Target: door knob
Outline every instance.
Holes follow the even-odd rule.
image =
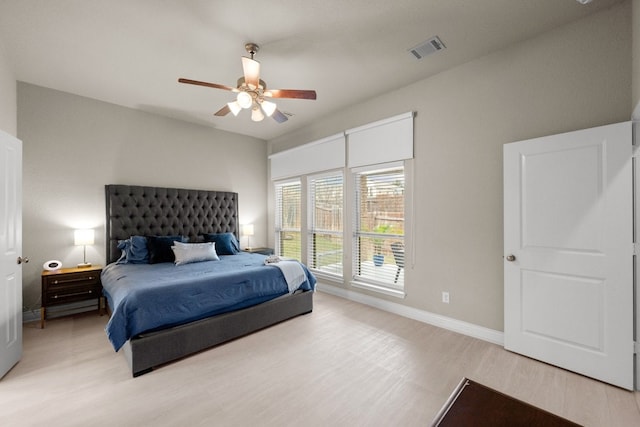
[[[510,254],[506,256],[506,260],[510,262],[512,262],[516,260],[516,256],[512,254]]]
[[[24,258],[19,256],[17,259],[17,264],[27,263],[29,262],[29,258],[28,257],[24,257]]]

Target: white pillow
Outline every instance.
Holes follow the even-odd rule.
[[[213,242],[199,243],[183,243],[175,241],[172,247],[175,257],[175,264],[179,265],[197,262],[219,260],[219,258],[215,250],[215,245]]]

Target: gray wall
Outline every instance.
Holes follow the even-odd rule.
[[[407,298],[400,303],[502,331],[502,145],[506,142],[626,120],[631,116],[631,106],[640,105],[640,0],[631,0],[611,9],[519,44],[325,118],[299,132],[269,142],[272,153],[369,122],[411,110],[416,111],[415,131],[415,267],[407,272]],[[97,246],[88,249],[88,259],[96,263],[104,262],[103,185],[109,182],[224,189],[240,192],[241,221],[257,223],[253,247],[268,242],[273,218],[272,194],[265,198],[266,150],[263,141],[213,130],[22,83],[17,89],[11,68],[0,48],[0,128],[24,140],[24,253],[34,261],[24,268],[25,305],[39,306],[39,278],[42,262],[55,257],[72,266],[82,259],[81,249],[72,246],[72,229],[83,224],[97,227]],[[442,289],[451,292],[451,305],[439,303]]]
[[[17,129],[16,83],[14,74],[9,62],[3,49],[2,42],[0,39],[0,129],[16,137]]]
[[[235,191],[239,193],[240,222],[255,222],[257,235],[252,238],[252,244],[265,243],[267,226],[266,176],[267,172],[266,141],[221,131],[20,82],[18,86],[18,136],[23,142],[23,253],[32,260],[23,270],[24,304],[29,308],[39,308],[41,264],[50,259],[60,259],[64,266],[73,266],[82,261],[82,248],[73,246],[73,228],[83,227],[96,228],[96,245],[87,249],[87,260],[104,266],[105,256],[104,219],[104,184],[128,184]]]
[[[611,9],[486,56],[435,76],[316,121],[313,125],[299,132],[270,141],[270,152],[276,152],[370,122],[411,110],[417,112],[415,120],[414,265],[407,267],[405,285],[407,295],[404,300],[381,296],[392,301],[496,330],[503,330],[503,276],[502,145],[508,142],[628,120],[631,116],[631,2],[625,2]],[[451,304],[441,304],[441,291],[450,292]],[[346,280],[342,286],[356,292],[366,292],[349,286]],[[269,216],[273,218],[273,204]]]

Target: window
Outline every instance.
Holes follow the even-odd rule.
[[[316,272],[342,277],[343,265],[343,178],[342,171],[313,176],[308,179],[309,209],[308,234],[308,266]]]
[[[275,187],[276,199],[276,254],[283,256],[301,260],[301,182],[298,180],[281,183],[276,183]]]
[[[410,194],[412,190],[413,128],[413,112],[408,112],[340,132],[328,137],[269,155],[271,177],[275,187],[275,242],[276,254],[297,259],[303,262],[321,279],[338,282],[397,297],[405,297],[404,251],[405,233],[410,235],[411,217],[405,219],[405,212],[413,212]],[[345,204],[356,206],[344,211]]]
[[[353,262],[353,275],[355,281],[376,286],[401,290],[404,288],[404,259],[405,203],[405,172],[403,163],[395,163],[382,166],[354,169],[355,200]]]

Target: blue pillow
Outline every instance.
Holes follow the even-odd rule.
[[[174,262],[175,256],[171,248],[175,241],[182,242],[186,240],[183,236],[178,235],[176,236],[146,236],[147,246],[149,253],[149,263],[151,264],[167,262]]]
[[[236,237],[233,233],[209,233],[203,235],[205,242],[215,242],[215,248],[217,255],[234,255],[240,253],[240,247],[238,241]]]
[[[132,236],[128,239],[118,241],[118,249],[122,250],[122,255],[116,263],[119,264],[145,264],[149,263],[149,255],[147,247],[147,239],[142,236]]]

